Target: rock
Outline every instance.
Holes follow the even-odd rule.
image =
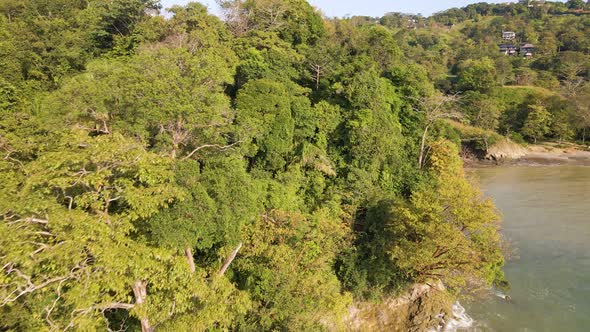
[[[368,332],[387,331],[420,332],[435,329],[444,324],[445,319],[452,316],[452,306],[453,300],[440,281],[430,283],[413,285],[399,297],[388,299],[379,303],[372,303],[368,302],[356,303],[349,309],[349,315],[345,320],[346,330]]]
[[[488,148],[488,150],[485,158],[489,160],[499,161],[506,160],[519,159],[527,154],[527,149],[517,144],[506,138],[501,140],[492,146]]]

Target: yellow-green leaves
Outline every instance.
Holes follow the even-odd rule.
[[[478,189],[465,178],[456,147],[447,141],[439,141],[432,145],[427,165],[432,181],[429,185],[425,184],[412,194],[410,202],[393,208],[389,225],[393,238],[393,244],[390,252],[394,261],[411,279],[421,282],[431,279],[440,279],[453,289],[458,290],[468,282],[482,282],[488,285],[502,277],[498,268],[503,265],[503,257],[500,251],[501,240],[497,231],[499,218],[493,204],[482,196]]]
[[[550,125],[553,117],[551,113],[549,113],[545,107],[541,105],[531,105],[529,108],[529,112],[525,121],[522,129],[522,133],[526,136],[533,139],[535,143],[540,139],[550,132],[551,128]]]
[[[93,137],[73,133],[63,135],[61,144],[25,166],[30,178],[18,177],[4,184],[0,214],[2,218],[0,244],[1,263],[4,267],[0,288],[0,305],[5,315],[18,315],[17,308],[12,309],[13,304],[22,303],[18,310],[30,318],[13,320],[23,329],[36,329],[49,321],[59,329],[67,327],[92,330],[104,329],[110,322],[101,314],[105,311],[127,310],[133,318],[149,317],[152,323],[171,327],[186,326],[202,330],[212,326],[230,326],[233,317],[244,313],[250,302],[225,278],[211,278],[212,269],[198,267],[194,274],[189,271],[185,257],[174,248],[152,246],[145,240],[148,235],[147,219],[171,204],[187,198],[190,187],[181,188],[177,185],[171,160],[149,152],[135,140],[115,134]],[[131,287],[139,280],[145,283],[147,294],[144,305],[137,305]],[[238,214],[245,210],[219,192],[220,204],[234,206]],[[212,174],[201,177],[209,183],[215,181]],[[208,215],[199,225],[213,222]],[[236,185],[245,180],[235,175]],[[9,175],[10,169],[2,168],[2,173]],[[230,163],[228,167],[239,166],[239,162]]]
[[[182,198],[183,192],[173,186],[173,174],[170,161],[147,151],[141,144],[118,135],[99,136],[92,138],[75,133],[63,136],[60,149],[43,154],[39,159],[27,166],[27,172],[32,175],[24,185],[25,194],[36,191],[41,191],[47,194],[54,193],[56,201],[71,209],[79,209],[104,219],[105,222],[111,222],[113,218],[130,221],[149,217],[174,200]]]
[[[346,307],[350,302],[350,294],[341,294],[340,285],[331,268],[336,256],[345,243],[347,231],[336,216],[326,209],[308,216],[297,213],[290,213],[278,210],[265,213],[260,219],[249,225],[245,231],[244,247],[239,260],[235,262],[237,278],[255,301],[256,305],[240,325],[240,330],[273,330],[278,329],[307,330],[321,330],[328,321],[339,325],[339,318],[346,313]]]

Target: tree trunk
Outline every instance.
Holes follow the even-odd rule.
[[[190,272],[193,273],[196,271],[195,266],[194,259],[192,251],[190,247],[186,247],[184,251],[188,261]]]
[[[586,127],[584,127],[583,130],[582,141],[585,146],[586,136]]]
[[[319,90],[320,78],[321,73],[321,69],[319,66],[316,72],[316,90]]]
[[[422,136],[418,162],[420,170],[422,168],[424,160],[424,155],[425,143],[430,124],[428,124],[425,128]]]
[[[133,290],[136,302],[136,306],[140,306],[143,305],[147,297],[146,283],[138,279],[133,286]],[[152,332],[153,330],[149,322],[148,316],[144,316],[140,318],[141,327],[143,332]]]
[[[234,250],[226,260],[220,270],[219,275],[222,276],[226,271],[229,266],[235,258],[238,252],[241,248],[242,247],[242,243],[240,242],[236,249]]]
[[[178,147],[176,144],[174,144],[171,152],[171,159],[176,159],[177,155],[177,151]]]

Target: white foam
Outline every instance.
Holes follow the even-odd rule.
[[[447,321],[445,325],[438,328],[429,330],[428,332],[451,332],[462,331],[470,328],[474,326],[475,321],[466,313],[466,309],[457,301],[452,307],[452,317]]]
[[[453,316],[446,324],[442,331],[447,332],[454,332],[460,329],[466,329],[472,327],[474,323],[474,321],[466,312],[465,308],[457,301],[452,308]]]
[[[505,300],[507,300],[507,295],[498,290],[494,289],[492,291],[494,295]]]

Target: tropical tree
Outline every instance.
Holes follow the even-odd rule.
[[[558,138],[560,144],[563,140],[568,140],[574,137],[575,132],[574,131],[571,124],[572,122],[570,117],[571,113],[566,110],[562,109],[555,113],[553,115],[551,126],[551,131],[554,136]]]
[[[590,129],[590,83],[586,83],[581,89],[581,93],[577,94],[573,99],[574,107],[574,117],[577,121],[577,128],[582,131],[582,140],[585,144],[586,140],[586,132],[589,127]]]
[[[486,129],[494,131],[498,128],[500,115],[502,111],[498,102],[498,101],[485,95],[477,93],[470,93],[463,98],[462,103],[464,104],[463,108],[468,115],[473,125]]]
[[[483,198],[479,190],[466,180],[456,146],[447,141],[442,140],[434,143],[426,165],[427,171],[432,178],[433,187],[423,186],[412,194],[409,202],[392,207],[388,226],[391,233],[392,243],[389,252],[396,265],[414,281],[424,282],[430,279],[441,279],[447,286],[459,289],[467,283],[477,281],[484,286],[503,279],[501,268],[503,264],[503,256],[499,249],[501,241],[497,232],[499,217],[491,201]]]
[[[550,125],[552,121],[552,117],[551,113],[547,111],[545,107],[541,105],[530,105],[529,108],[529,112],[526,120],[522,129],[522,133],[526,136],[533,139],[536,144],[537,140],[542,138],[551,131]]]
[[[106,134],[117,131],[143,138],[144,143],[150,142],[155,148],[165,151],[173,158],[201,153],[208,150],[222,149],[236,142],[231,142],[227,133],[234,116],[229,104],[229,99],[223,92],[224,86],[232,81],[231,53],[228,49],[196,50],[191,54],[189,41],[186,48],[158,48],[146,51],[126,61],[102,60],[90,64],[87,73],[75,77],[49,98],[44,107],[47,113],[62,114],[69,124],[80,126],[96,134]],[[222,55],[221,51],[229,52]]]
[[[493,61],[487,57],[479,60],[467,60],[460,64],[459,69],[460,70],[457,84],[459,89],[463,91],[468,90],[483,92],[487,92],[492,88],[497,85],[497,76],[496,67]]]
[[[299,330],[325,330],[329,325],[342,328],[341,323],[351,299],[349,294],[341,293],[340,283],[331,270],[336,256],[344,248],[347,231],[335,213],[322,208],[311,215],[306,215],[278,210],[268,212],[251,224],[246,233],[243,257],[236,262],[235,273],[240,285],[248,291],[257,305],[243,321],[238,322],[239,330],[249,331],[256,330],[290,329]],[[266,264],[258,264],[262,260]]]
[[[212,281],[207,280],[208,270],[201,268],[191,275],[185,261],[170,250],[151,245],[144,240],[148,229],[146,221],[173,202],[185,200],[186,192],[174,184],[170,160],[146,151],[141,144],[117,134],[89,137],[82,131],[63,135],[58,144],[26,165],[3,161],[1,167],[3,178],[0,200],[0,229],[1,237],[2,277],[0,281],[0,312],[7,327],[19,330],[60,329],[105,329],[125,324],[126,317],[134,317],[144,331],[150,331],[153,325],[165,323],[173,324],[175,319],[198,309],[200,315],[191,315],[191,325],[201,330],[217,324],[228,326],[231,322],[221,317],[231,317],[228,312],[243,311],[247,303],[237,290],[223,278],[214,277]],[[220,307],[214,298],[235,301],[235,306]]]
[[[447,118],[462,118],[462,114],[455,110],[458,98],[456,95],[435,95],[430,97],[419,99],[417,101],[420,107],[419,111],[423,111],[426,119],[421,138],[418,161],[418,165],[421,169],[424,165],[426,155],[428,132],[431,127],[439,120]]]

